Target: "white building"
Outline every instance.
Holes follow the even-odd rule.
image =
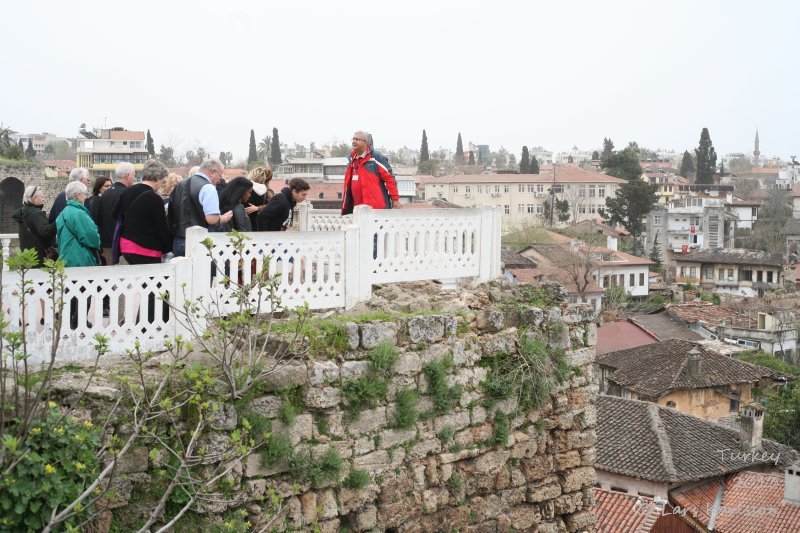
[[[579,163],[591,161],[594,151],[600,151],[598,150],[580,150],[576,145],[568,152],[561,152],[557,155],[556,160],[557,163],[572,163],[579,164]]]
[[[540,146],[536,146],[529,150],[529,154],[531,158],[536,157],[537,161],[540,166],[548,165],[552,165],[553,161],[553,152],[546,149]]]
[[[288,180],[294,178],[302,178],[310,182],[332,181],[333,182],[343,182],[348,162],[348,157],[334,157],[328,158],[312,153],[312,157],[292,158],[286,158],[284,162],[276,168],[275,174],[277,178]]]

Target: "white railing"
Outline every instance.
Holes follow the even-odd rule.
[[[0,234],[0,244],[2,247],[3,269],[6,270],[8,269],[7,264],[7,260],[9,257],[11,250],[12,241],[18,241],[18,234]]]
[[[310,202],[305,202],[299,205],[299,222],[301,231],[332,231],[341,230],[343,226],[352,223],[352,215],[341,216],[341,209],[315,209]]]
[[[109,338],[111,354],[122,354],[138,340],[144,350],[163,350],[168,340],[187,331],[157,297],[167,291],[179,304],[186,300],[213,305],[211,315],[224,316],[239,307],[230,283],[248,283],[266,260],[269,275],[278,274],[278,295],[284,308],[293,308],[307,303],[310,309],[350,308],[370,298],[374,283],[470,277],[482,282],[500,276],[500,208],[486,206],[474,209],[420,209],[376,210],[358,205],[351,217],[334,219],[332,214],[311,210],[306,222],[315,231],[251,232],[242,253],[236,251],[226,234],[210,233],[202,227],[189,228],[186,235],[186,256],[162,265],[66,268],[65,297],[58,355],[60,361],[92,358],[95,334],[101,334]],[[3,310],[11,331],[20,330],[23,319],[28,326],[27,339],[32,363],[48,360],[53,338],[53,317],[48,274],[38,270],[28,273],[31,284],[24,313],[19,306],[19,273],[3,271]],[[249,302],[268,312],[267,295],[252,294]],[[76,306],[76,323],[70,324],[71,306]],[[104,297],[109,305],[108,316],[103,316]],[[202,241],[211,239],[211,256]],[[223,273],[231,280],[226,286]],[[339,227],[325,232],[325,227]]]

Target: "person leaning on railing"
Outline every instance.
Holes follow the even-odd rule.
[[[12,217],[19,225],[19,235],[20,247],[22,251],[33,248],[37,251],[37,261],[36,268],[42,268],[47,249],[55,246],[56,224],[49,222],[43,210],[44,200],[44,193],[42,187],[30,186],[25,189],[23,196],[23,205],[13,213]]]

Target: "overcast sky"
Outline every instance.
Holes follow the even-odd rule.
[[[418,148],[425,127],[431,148],[454,147],[460,131],[464,140],[519,153],[523,144],[559,150],[598,148],[607,135],[621,148],[631,139],[648,148],[689,149],[696,147],[702,127],[708,127],[717,152],[752,151],[755,129],[759,129],[762,153],[784,158],[800,153],[798,74],[800,3],[792,1],[470,1],[238,1],[19,1],[1,0],[0,29],[5,50],[0,56],[0,121],[22,133],[46,131],[65,136],[76,136],[79,125],[150,129],[156,144],[173,143],[179,152],[201,145],[213,152],[232,151],[236,160],[246,156],[250,128],[260,140],[276,126],[284,143],[349,141],[354,129],[369,129],[380,146]]]

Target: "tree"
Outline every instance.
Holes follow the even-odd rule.
[[[527,146],[522,146],[522,153],[519,165],[519,170],[521,174],[529,174],[531,170],[530,157],[529,152]]]
[[[702,129],[698,147],[695,151],[696,161],[696,176],[695,183],[702,184],[712,183],[714,174],[716,170],[716,162],[717,156],[712,143],[709,132],[707,128]]]
[[[643,180],[636,179],[624,184],[618,189],[615,197],[606,197],[606,209],[600,208],[599,213],[603,220],[612,225],[621,225],[630,233],[634,240],[634,249],[635,253],[641,246],[640,239],[645,228],[643,220],[657,202],[658,185],[649,183]]]
[[[634,142],[623,150],[605,157],[601,161],[601,167],[605,170],[607,174],[612,176],[630,181],[636,180],[643,174],[635,144]]]
[[[20,144],[13,143],[5,152],[4,156],[9,159],[23,159],[25,151],[18,145]]]
[[[545,225],[550,226],[552,221],[565,222],[569,221],[571,215],[569,202],[565,199],[559,199],[551,195],[545,202],[543,206],[544,210],[541,216]],[[553,208],[555,208],[555,213],[551,212]]]
[[[255,164],[258,160],[258,153],[257,151],[254,130],[251,129],[249,143],[248,164]]]
[[[0,123],[0,156],[6,156],[8,150],[16,143],[12,143],[11,136],[17,133],[9,127],[5,127]]]
[[[464,155],[462,139],[460,132],[458,134],[456,150],[455,155],[455,165],[464,165]]]
[[[469,165],[473,165],[477,164],[475,162],[474,152],[470,150],[469,155],[468,163]]]
[[[491,156],[494,162],[495,168],[500,168],[498,169],[506,168],[508,164],[508,152],[503,146],[496,152],[492,152]]]
[[[736,175],[745,174],[749,174],[753,166],[751,162],[748,158],[742,157],[738,157],[730,160],[729,163],[729,172],[730,172]]]
[[[418,174],[423,175],[427,175],[436,176],[438,173],[440,162],[437,160],[432,160],[428,159],[430,160],[420,162],[418,166]]]
[[[271,145],[269,157],[269,163],[274,166],[282,163],[282,159],[279,138],[278,129],[274,127],[272,133]]]
[[[600,159],[600,154],[597,150],[593,151],[592,158],[593,161],[596,161]]]
[[[603,150],[600,158],[604,160],[605,159],[613,154],[614,144],[609,138],[604,138],[603,145]]]
[[[650,260],[657,264],[659,266],[661,266],[663,260],[662,258],[661,249],[659,245],[659,239],[658,232],[656,232],[650,254]]]
[[[170,146],[162,145],[164,144],[160,145],[158,159],[168,167],[176,166],[176,163],[174,155],[174,148]]]
[[[154,158],[155,156],[155,151],[153,139],[150,133],[149,129],[148,128],[146,135],[146,148],[150,158]]]
[[[540,172],[539,162],[535,156],[531,156],[530,169],[530,173],[533,174],[539,174]]]
[[[345,157],[349,156],[352,149],[351,145],[346,143],[335,144],[331,149],[331,157]]]
[[[758,212],[758,221],[754,228],[754,246],[762,250],[773,253],[783,251],[784,245],[783,237],[780,233],[786,223],[792,215],[792,199],[784,189],[772,188]]]
[[[25,151],[25,157],[29,159],[33,159],[36,155],[36,151],[33,146],[32,141],[33,140],[29,138],[28,143],[28,145]]]
[[[508,164],[507,168],[510,170],[514,170],[515,172],[518,168],[518,165],[515,154],[511,153],[510,153],[508,157]]]
[[[683,158],[680,167],[679,173],[682,177],[687,178],[691,177],[695,172],[695,164],[694,159],[691,153],[687,150],[683,153]]]
[[[421,147],[420,154],[420,158],[419,162],[422,163],[428,161],[430,158],[428,146],[428,142],[426,132],[423,128]]]
[[[551,252],[553,264],[563,272],[568,282],[567,284],[570,292],[575,291],[578,295],[578,303],[587,303],[586,293],[590,285],[593,281],[593,275],[596,271],[597,267],[595,259],[595,249],[592,247],[582,247],[574,250],[569,244],[556,245]]]

